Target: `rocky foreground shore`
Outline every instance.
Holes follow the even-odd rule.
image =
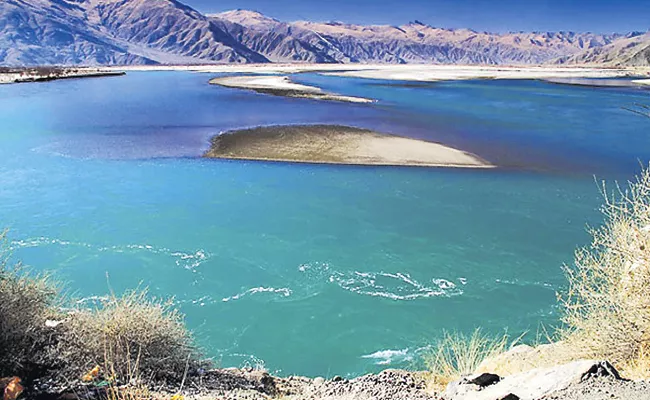
[[[183,394],[186,399],[255,400],[277,399],[290,400],[498,400],[603,400],[607,399],[636,400],[650,400],[650,383],[643,381],[631,381],[622,379],[612,365],[604,361],[583,360],[555,367],[537,369],[506,377],[485,373],[469,376],[449,384],[444,392],[438,393],[427,385],[429,373],[398,370],[387,370],[377,374],[364,376],[349,380],[337,376],[331,379],[296,377],[279,378],[262,371],[234,369],[206,371],[203,375],[191,378]]]
[[[298,377],[275,377],[264,371],[234,368],[209,370],[188,376],[180,387],[172,385],[144,390],[122,387],[117,389],[111,386],[91,385],[62,392],[36,393],[32,390],[26,391],[23,397],[28,399],[51,400],[101,399],[122,400],[168,399],[177,400],[339,400],[612,400],[650,400],[650,383],[643,381],[632,381],[623,379],[612,365],[605,361],[584,360],[547,368],[541,368],[505,377],[490,373],[475,374],[450,383],[443,391],[427,385],[430,380],[427,372],[413,372],[401,370],[389,370],[352,379],[336,377],[330,379]]]

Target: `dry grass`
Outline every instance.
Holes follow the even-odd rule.
[[[9,253],[6,238],[6,232],[0,232],[0,377],[16,375],[29,379],[48,370],[53,365],[55,357],[51,354],[52,340],[50,331],[46,326],[46,321],[57,313],[54,307],[57,301],[57,287],[45,276],[31,275],[20,265],[11,265],[9,261]]]
[[[479,328],[469,336],[461,333],[446,333],[435,349],[425,356],[425,363],[430,373],[429,389],[440,393],[451,382],[473,373],[484,360],[502,353],[507,349],[509,341],[508,336],[492,337],[483,334]]]
[[[646,170],[624,190],[619,188],[615,196],[607,196],[603,211],[605,218],[604,225],[591,231],[593,238],[591,245],[576,251],[575,266],[565,268],[569,283],[568,291],[559,298],[565,310],[563,320],[565,326],[561,332],[564,341],[576,352],[575,357],[601,358],[610,360],[625,372],[626,367],[634,374],[649,377],[648,368],[650,341],[650,170]]]
[[[123,382],[158,381],[162,380],[172,382],[180,381],[188,369],[198,365],[198,357],[191,335],[184,325],[183,317],[173,306],[171,301],[165,301],[148,298],[146,291],[135,290],[120,297],[111,296],[95,309],[80,310],[73,314],[67,324],[65,338],[65,357],[78,375],[96,366],[101,366],[103,374],[111,381]]]
[[[159,398],[162,398],[162,396],[155,396],[147,387],[142,385],[136,386],[129,386],[121,387],[113,385],[107,389],[106,394],[106,400],[151,400]]]
[[[623,362],[618,365],[623,376],[628,379],[637,380],[646,380],[650,378],[650,350],[643,346],[638,351],[636,358]]]
[[[17,375],[29,381],[39,378],[53,378],[62,383],[67,381],[72,386],[93,369],[101,370],[101,378],[115,384],[147,382],[176,383],[185,378],[187,372],[203,365],[193,344],[193,338],[184,325],[183,317],[173,306],[172,302],[150,298],[145,290],[131,291],[120,297],[113,295],[95,309],[76,309],[64,311],[59,289],[46,276],[29,274],[21,265],[10,265],[6,232],[0,232],[0,377]]]

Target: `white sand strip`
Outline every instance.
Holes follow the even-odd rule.
[[[650,79],[642,79],[640,80],[635,80],[632,82],[641,85],[650,85]]]
[[[209,81],[212,84],[233,88],[254,90],[282,96],[308,98],[320,100],[325,100],[340,101],[356,103],[370,103],[374,100],[359,97],[347,96],[325,92],[320,88],[296,83],[286,76],[263,76],[256,75],[252,76],[233,76],[215,78]]]

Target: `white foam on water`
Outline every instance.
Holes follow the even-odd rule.
[[[49,246],[78,247],[90,249],[100,252],[105,252],[123,254],[130,254],[140,252],[145,252],[164,255],[173,258],[175,265],[196,272],[197,268],[207,261],[211,258],[211,254],[201,249],[194,252],[185,252],[172,250],[161,247],[157,247],[147,244],[135,244],[108,246],[100,246],[87,243],[68,241],[54,238],[41,237],[18,240],[11,241],[11,249],[40,247]]]
[[[251,369],[257,371],[266,371],[266,364],[264,360],[257,357],[249,354],[234,353],[229,355],[232,357],[236,357],[245,359],[240,363],[240,369]]]
[[[214,302],[211,296],[204,296],[198,299],[192,300],[191,299],[191,303],[194,305],[197,305],[201,307],[205,306],[207,304],[212,303]]]
[[[548,288],[554,288],[555,286],[548,282],[532,281],[520,280],[516,279],[512,280],[506,279],[500,279],[495,279],[495,283],[508,285],[519,286],[538,286]]]
[[[439,287],[439,288],[444,290],[447,289],[452,289],[456,288],[456,285],[452,282],[445,279],[434,279],[431,281]]]
[[[245,291],[236,295],[228,297],[222,299],[223,302],[227,302],[237,300],[243,297],[253,295],[260,293],[267,293],[278,294],[282,297],[288,297],[292,295],[292,290],[288,288],[283,288],[261,287],[255,287],[257,288],[252,288]]]
[[[298,271],[309,275],[311,279],[322,280],[328,283],[337,285],[344,290],[361,295],[386,298],[398,301],[406,301],[441,296],[446,297],[460,295],[464,292],[448,279],[436,278],[431,279],[431,285],[420,282],[407,273],[401,273],[357,271],[343,272],[332,270],[327,263],[300,264]]]
[[[360,356],[361,358],[368,359],[372,359],[376,365],[390,365],[396,363],[401,363],[408,362],[413,360],[413,356],[410,352],[410,349],[406,348],[401,350],[381,350],[374,353]]]
[[[76,301],[76,304],[83,304],[92,303],[96,305],[100,304],[103,302],[108,301],[109,297],[107,296],[98,296],[94,295],[96,296],[91,296],[85,297]]]

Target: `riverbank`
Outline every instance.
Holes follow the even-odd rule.
[[[263,74],[275,74],[279,75],[305,73],[318,73],[326,75],[331,75],[373,79],[401,81],[434,81],[457,80],[486,79],[550,79],[644,77],[650,76],[650,68],[637,67],[621,68],[602,68],[590,66],[561,67],[555,66],[487,66],[465,65],[426,65],[408,64],[404,65],[370,64],[248,64],[246,65],[170,65],[111,67],[116,70],[129,71],[189,71],[202,73]]]
[[[473,154],[436,143],[390,135],[359,128],[331,125],[290,125],[286,126],[269,126],[226,132],[213,138],[210,150],[204,156],[211,158],[326,164],[441,167],[487,168],[494,167],[490,163]]]
[[[268,94],[279,96],[331,101],[338,101],[356,103],[373,103],[371,99],[328,93],[317,87],[294,83],[288,76],[236,76],[234,77],[225,77],[215,78],[209,81],[210,84],[231,88],[252,90],[259,93]]]
[[[13,68],[7,67],[0,67],[0,84],[22,83],[31,82],[42,82],[63,79],[86,78],[96,77],[119,76],[127,74],[123,71],[101,68],[78,68],[56,67]]]
[[[451,383],[445,388],[437,390],[429,385],[429,372],[388,369],[377,374],[371,374],[349,379],[337,376],[327,379],[321,377],[311,378],[300,376],[279,377],[262,370],[231,368],[208,370],[199,374],[193,373],[185,377],[184,385],[165,385],[151,388],[144,384],[117,386],[96,386],[92,383],[64,390],[38,394],[38,399],[49,400],[66,398],[73,400],[87,398],[77,393],[92,393],[95,397],[140,400],[152,398],[164,400],[184,399],[199,400],[217,399],[232,400],[423,400],[527,400],[650,400],[650,383],[646,381],[632,381],[621,378],[616,370],[608,362],[584,360],[547,368],[540,368],[509,376],[503,377],[489,373],[470,375]],[[35,393],[30,391],[25,398],[32,398]]]
[[[650,383],[642,380],[636,381],[623,379],[612,365],[605,361],[581,360],[544,368],[535,368],[511,375],[501,376],[491,373],[478,373],[465,376],[440,389],[430,385],[430,373],[425,371],[388,370],[351,379],[336,377],[325,379],[321,377],[311,378],[297,376],[277,377],[262,371],[235,369],[227,369],[208,371],[198,380],[196,376],[190,379],[193,388],[183,393],[187,399],[205,399],[209,398],[263,400],[272,398],[286,400],[497,400],[592,400],[620,399],[650,400]]]

